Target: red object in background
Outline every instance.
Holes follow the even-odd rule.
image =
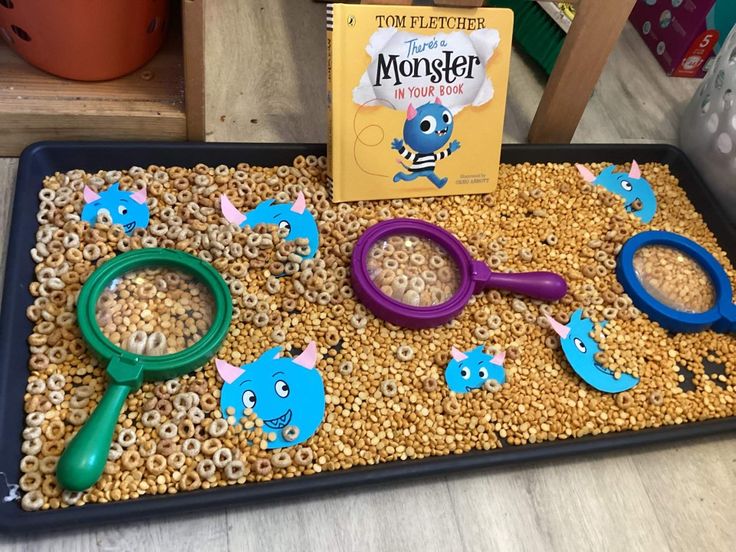
[[[700,75],[702,66],[710,57],[719,39],[719,32],[715,30],[707,30],[694,40],[690,48],[684,55],[678,67],[672,72],[672,76],[681,77],[688,77],[692,78]]]
[[[14,51],[34,66],[53,74],[70,79],[90,81],[108,80],[128,74],[146,63],[161,47],[168,24],[169,0],[0,0],[0,34]]]
[[[705,64],[709,56],[703,56],[702,62],[696,58],[699,54],[690,52],[697,50],[702,39],[709,30],[706,21],[707,17],[717,0],[637,0],[629,19],[667,74],[674,76],[676,71],[681,70],[680,76],[703,77]],[[696,64],[698,69],[692,69]]]

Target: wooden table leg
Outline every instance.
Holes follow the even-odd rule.
[[[616,43],[636,0],[580,0],[576,7],[576,15],[547,85],[531,126],[528,138],[530,143],[569,143],[572,139],[579,122],[608,57]]]
[[[204,0],[183,0],[182,6],[183,50],[185,93],[185,106],[187,126],[187,140],[205,141],[205,89],[204,14]]]

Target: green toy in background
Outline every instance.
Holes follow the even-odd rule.
[[[488,7],[500,7],[512,9],[514,13],[514,27],[513,31],[514,41],[518,46],[540,65],[547,75],[552,72],[566,36],[566,32],[538,3],[525,0],[488,0],[483,4]]]
[[[150,248],[126,252],[106,262],[93,273],[81,289],[78,300],[77,317],[82,336],[98,358],[108,364],[106,369],[110,382],[108,388],[91,416],[67,446],[58,463],[57,478],[63,488],[74,491],[82,491],[95,484],[103,472],[117,421],[128,394],[140,388],[143,382],[163,380],[183,375],[200,367],[217,353],[228,331],[232,315],[232,300],[228,286],[219,273],[208,263],[185,252],[159,248]]]

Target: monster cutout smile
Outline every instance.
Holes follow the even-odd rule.
[[[316,369],[317,344],[311,341],[306,349],[294,359],[280,357],[281,347],[270,348],[254,362],[238,367],[232,365],[221,359],[216,360],[216,367],[224,382],[221,394],[221,411],[226,418],[229,406],[235,410],[234,417],[239,421],[243,416],[245,409],[251,409],[263,422],[265,430],[276,434],[276,440],[268,442],[268,448],[288,447],[304,442],[316,432],[324,417],[325,405],[325,390],[320,372]],[[298,429],[298,435],[291,442],[284,437],[284,430],[287,426]]]
[[[582,165],[578,164],[576,166],[584,180],[592,184],[599,185],[611,192],[623,198],[625,202],[625,210],[635,215],[644,223],[650,223],[655,213],[657,206],[656,198],[649,182],[643,178],[638,164],[634,159],[629,173],[617,173],[613,165],[607,167],[596,177],[592,172]]]
[[[85,185],[83,192],[83,196],[86,203],[81,214],[81,219],[93,225],[97,222],[98,215],[105,214],[111,219],[113,224],[121,224],[127,234],[130,235],[136,227],[145,228],[149,222],[149,209],[146,201],[147,197],[146,188],[133,192],[127,192],[119,190],[119,183],[115,183],[106,190],[98,193]]]
[[[314,257],[319,246],[319,233],[316,221],[306,206],[306,201],[303,193],[299,192],[296,200],[292,203],[276,204],[273,199],[264,200],[253,209],[244,214],[235,207],[226,195],[221,195],[221,210],[226,220],[242,228],[247,225],[253,228],[258,224],[273,225],[289,230],[285,240],[290,241],[305,237],[309,243],[310,253],[302,257],[306,259]]]
[[[288,425],[292,418],[292,411],[289,409],[282,415],[277,418],[272,419],[263,421],[265,426],[275,430],[282,429]]]
[[[593,331],[594,325],[592,320],[582,317],[582,309],[578,309],[572,314],[569,324],[565,325],[560,323],[549,315],[544,314],[552,328],[559,336],[562,349],[569,363],[575,372],[587,383],[600,391],[608,393],[617,393],[626,391],[638,384],[639,379],[625,373],[621,374],[620,378],[616,379],[613,371],[595,361],[595,354],[601,351],[598,344],[589,334]],[[604,326],[606,322],[602,322],[600,326]]]
[[[453,346],[451,350],[452,357],[445,370],[445,379],[449,389],[456,393],[465,393],[482,387],[487,380],[494,380],[499,384],[505,383],[506,379],[503,367],[505,352],[501,351],[494,356],[484,353],[483,346],[479,345],[473,349],[464,353]]]

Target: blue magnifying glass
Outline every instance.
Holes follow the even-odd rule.
[[[633,236],[623,246],[618,256],[616,270],[618,279],[636,307],[664,328],[676,332],[696,332],[711,329],[723,333],[734,332],[736,328],[736,307],[733,303],[731,283],[723,267],[706,249],[689,239],[675,233],[662,231],[646,231]]]

